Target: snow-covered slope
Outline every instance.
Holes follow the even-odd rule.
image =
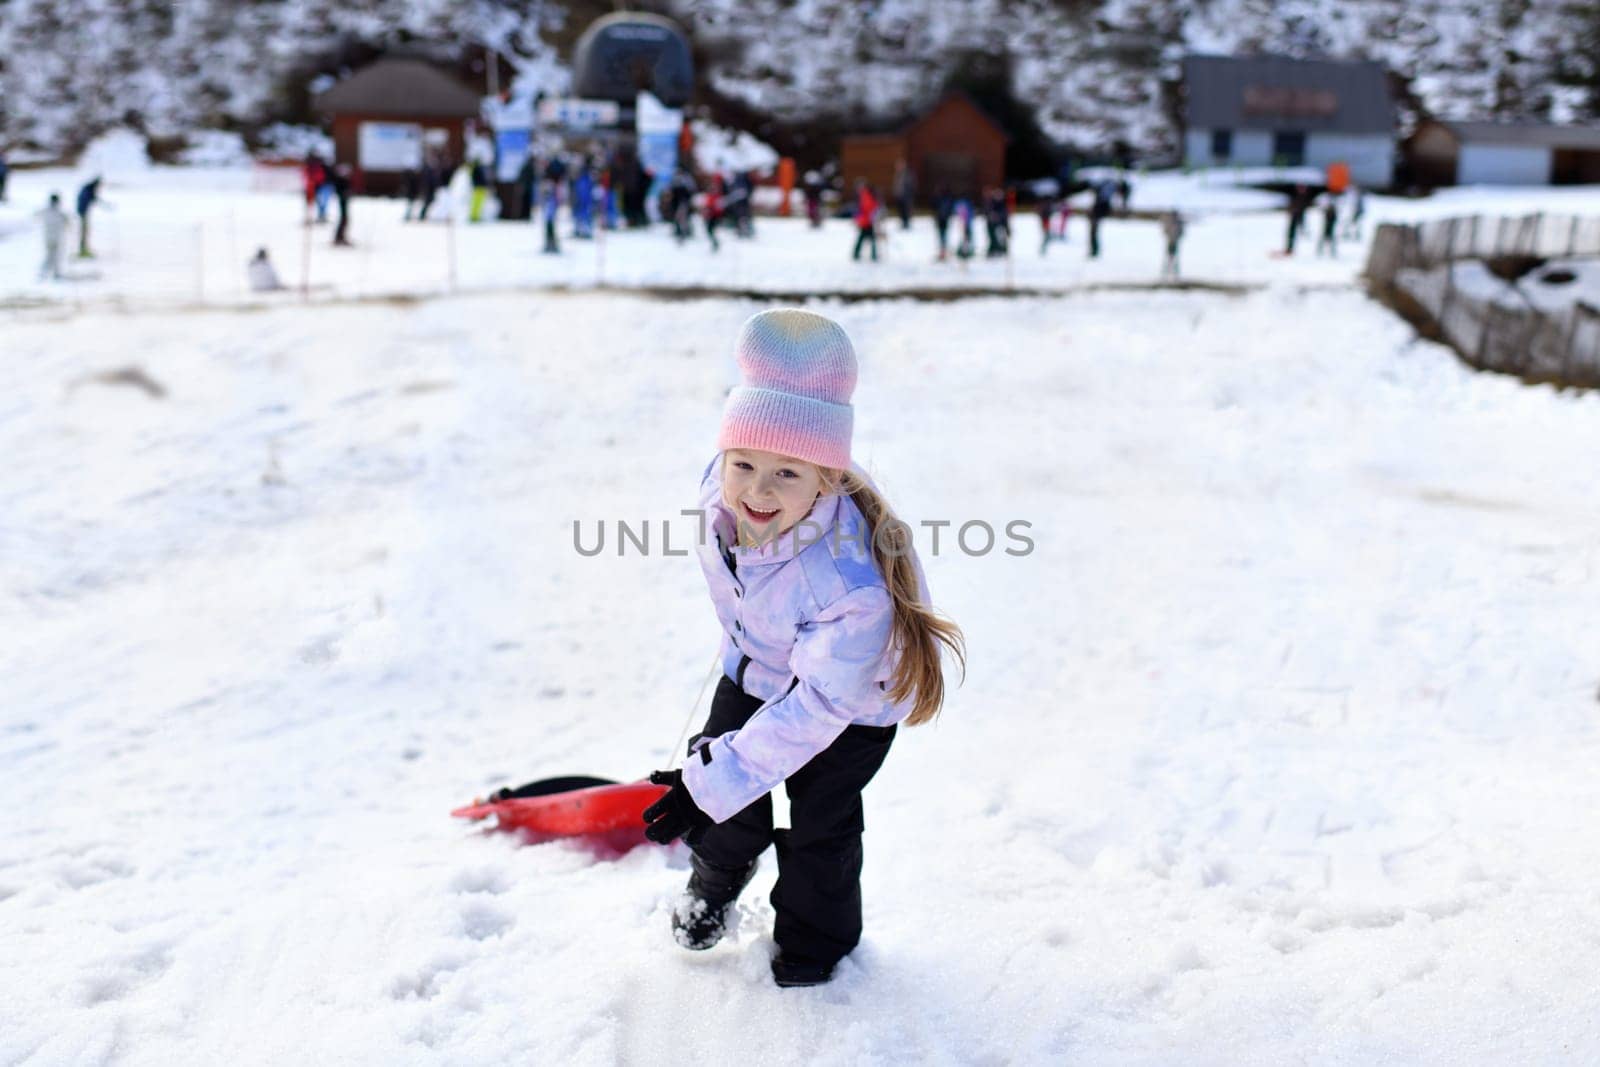
[[[664,762],[715,649],[715,627],[692,559],[575,552],[572,523],[679,522],[710,449],[745,302],[522,293],[358,306],[5,319],[0,481],[0,1062],[35,1064],[974,1064],[1585,1063],[1600,1058],[1596,691],[1591,625],[1600,591],[1591,457],[1600,452],[1600,401],[1470,373],[1348,285],[1307,292],[1285,286],[1246,296],[1131,292],[1053,300],[831,305],[861,350],[856,453],[917,531],[936,601],[967,629],[972,671],[936,726],[905,732],[867,796],[866,941],[828,988],[780,992],[768,979],[770,855],[726,944],[694,956],[670,942],[667,912],[686,875],[684,852],[645,847],[619,859],[564,842],[527,847],[450,822],[447,808],[494,784],[559,772],[637,776]],[[948,528],[936,553],[921,522],[1031,522],[1031,554],[964,551]],[[166,389],[162,397],[99,377],[130,362]]]

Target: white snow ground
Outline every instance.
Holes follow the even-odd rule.
[[[87,172],[23,171],[13,177],[10,204],[0,204],[0,306],[230,306],[294,302],[300,292],[264,298],[247,290],[244,263],[265,246],[285,283],[313,299],[498,291],[530,287],[668,286],[788,292],[895,291],[907,288],[1054,289],[1151,282],[1160,272],[1163,242],[1152,221],[1111,219],[1104,225],[1102,258],[1088,260],[1086,221],[1080,210],[1069,224],[1068,240],[1041,256],[1039,222],[1027,209],[1019,213],[1012,259],[984,260],[983,226],[975,226],[980,257],[971,261],[936,263],[933,229],[927,218],[908,234],[890,225],[879,263],[849,261],[856,230],[848,219],[830,219],[821,230],[811,230],[802,218],[757,220],[758,241],[741,241],[726,231],[716,254],[702,236],[680,249],[665,231],[601,233],[596,241],[563,239],[563,255],[541,256],[542,224],[404,222],[401,200],[353,198],[350,249],[331,246],[332,225],[302,226],[303,202],[293,191],[259,191],[260,178],[249,172],[134,166],[108,172],[102,191],[109,206],[91,215],[92,261],[68,257],[66,282],[37,282],[42,246],[32,214],[57,190],[69,210]],[[1280,201],[1261,192],[1155,175],[1135,191],[1135,209],[1181,204],[1194,218],[1184,245],[1185,259],[1204,264],[1203,280],[1226,284],[1347,282],[1364,262],[1364,251],[1350,246],[1338,260],[1270,258],[1283,241],[1283,212],[1263,209]],[[449,196],[441,196],[436,210],[448,212]],[[276,176],[294,185],[295,173]]]
[[[1087,291],[1060,298],[819,304],[846,324],[862,356],[856,451],[909,521],[1030,521],[1031,555],[972,554],[918,532],[936,602],[967,629],[972,670],[938,725],[905,732],[867,799],[866,939],[829,987],[783,992],[770,985],[770,854],[725,945],[693,956],[666,934],[686,854],[647,846],[617,857],[571,841],[528,846],[451,821],[447,809],[494,785],[564,772],[634,777],[664,763],[714,651],[715,627],[693,560],[661,554],[663,522],[679,547],[732,367],[728,344],[757,302],[528,291],[192,311],[153,283],[201,268],[128,236],[159,231],[183,206],[266,224],[285,198],[168,192],[112,186],[124,242],[91,282],[31,288],[33,235],[0,239],[0,266],[17,306],[1,312],[0,679],[0,1063],[618,1063],[1553,1064],[1600,1060],[1599,762],[1600,671],[1589,626],[1600,603],[1600,400],[1470,372],[1353,288],[1358,259],[1269,261],[1282,216],[1207,218],[1185,248],[1191,276],[1264,285],[1246,294]],[[763,222],[759,239],[679,271],[665,238],[631,234],[633,281],[840,289],[945,282],[957,272],[897,258],[877,269],[838,262],[846,223],[815,235]],[[1085,265],[1082,242],[1013,264],[1019,285],[1150,279],[1160,259],[1151,225],[1113,225],[1105,262]],[[546,262],[517,227],[461,229],[472,279],[586,282],[587,252]],[[432,292],[420,249],[365,274],[325,252],[331,295]],[[653,524],[652,555],[615,556],[617,519]],[[579,556],[572,523],[609,524],[607,555]],[[207,259],[204,299],[226,300],[234,256]],[[133,365],[166,393],[94,380]]]

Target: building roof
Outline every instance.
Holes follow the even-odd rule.
[[[905,136],[913,136],[919,128],[930,122],[936,114],[950,106],[965,106],[1007,143],[1011,142],[1011,137],[1004,127],[987,112],[967,93],[958,89],[952,89],[944,94],[938,101],[923,114],[903,127],[900,132]]]
[[[317,110],[326,113],[349,113],[410,118],[473,118],[480,114],[481,96],[429,63],[411,59],[381,59],[367,66],[317,96],[315,103]]]
[[[1392,135],[1394,127],[1394,108],[1389,94],[1386,67],[1375,61],[1300,60],[1281,56],[1240,57],[1189,55],[1183,61],[1183,77],[1187,100],[1186,123],[1190,129],[1280,130]]]
[[[1590,149],[1600,149],[1600,126],[1562,126],[1533,122],[1446,122],[1439,123],[1453,133],[1460,143],[1495,144],[1515,146]]]

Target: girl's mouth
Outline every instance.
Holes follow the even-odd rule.
[[[747,503],[742,503],[743,509],[749,517],[759,524],[764,524],[776,518],[781,509],[775,509],[765,512],[757,510]]]

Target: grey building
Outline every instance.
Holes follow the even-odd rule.
[[[1394,109],[1383,64],[1373,61],[1299,60],[1280,56],[1236,57],[1192,55],[1183,60],[1185,162],[1192,167],[1346,164],[1353,180],[1364,185],[1387,186],[1392,181],[1396,149]]]
[[[1406,154],[1415,183],[1429,187],[1459,184],[1551,185],[1600,183],[1600,127],[1579,127],[1532,123],[1449,122],[1425,119],[1406,142]]]

